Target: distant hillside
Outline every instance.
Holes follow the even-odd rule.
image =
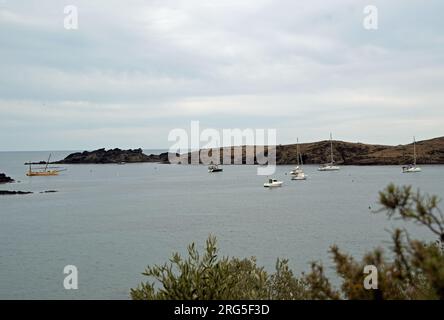
[[[393,146],[364,144],[339,141],[333,141],[333,153],[336,164],[351,165],[396,165],[407,164],[413,162],[413,144]],[[441,137],[432,139],[416,142],[417,160],[417,164],[444,164],[444,137]],[[330,155],[330,141],[319,142],[300,144],[300,149],[304,163],[311,164],[318,164],[328,162]],[[277,164],[291,164],[296,163],[296,144],[277,147]]]
[[[341,165],[395,165],[408,164],[413,162],[413,144],[393,146],[346,142],[342,141],[333,141],[333,151],[335,162]],[[417,164],[444,164],[444,137],[441,137],[432,139],[416,142],[417,156]],[[320,164],[330,162],[330,140],[317,142],[300,144],[300,150],[304,163],[309,164]],[[280,145],[276,147],[276,163],[280,165],[291,164],[297,164],[296,144],[289,145]],[[245,147],[220,148],[221,160],[225,151],[232,154],[231,158],[234,163],[235,158],[233,150],[242,148],[242,163],[245,163]],[[182,163],[186,163],[192,154],[187,154],[183,156]],[[237,161],[241,161],[238,157]]]
[[[333,141],[333,150],[335,162],[341,165],[393,165],[410,164],[413,160],[413,144],[393,146],[364,144],[339,141]],[[64,159],[55,163],[63,164],[102,163],[119,163],[154,162],[169,163],[168,157],[168,153],[145,155],[141,149],[131,150],[112,149],[108,150],[103,149],[99,149],[91,152],[85,151],[71,154]],[[416,143],[418,164],[444,164],[444,137],[422,141]],[[318,142],[300,144],[300,149],[304,163],[309,164],[318,164],[325,163],[330,161],[330,141],[326,140]],[[296,149],[296,144],[289,145],[279,145],[276,149],[276,160],[278,165],[293,164],[297,164]],[[245,156],[246,152],[245,147],[234,147],[220,148],[221,160],[221,164],[225,153],[231,154],[230,157],[233,164],[235,160],[241,163],[245,163]],[[191,163],[191,152],[180,156],[180,163],[184,164]],[[235,149],[242,152],[242,156],[236,159],[234,151]]]

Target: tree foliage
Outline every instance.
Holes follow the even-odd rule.
[[[444,232],[444,217],[438,206],[439,201],[437,197],[424,195],[412,191],[411,187],[397,187],[390,184],[380,195],[381,209],[377,212],[385,212],[390,218],[413,222],[426,228],[437,237],[436,243],[428,243],[423,241],[410,239],[408,232],[397,228],[392,233],[392,246],[387,249],[391,254],[388,258],[383,248],[377,248],[363,256],[360,261],[341,251],[336,245],[330,248],[337,276],[342,280],[339,288],[335,288],[325,274],[323,265],[315,262],[311,264],[310,272],[296,276],[289,267],[288,260],[278,259],[274,273],[269,273],[262,267],[258,266],[254,257],[244,259],[219,257],[216,238],[212,236],[207,239],[205,252],[201,256],[193,243],[188,248],[188,257],[184,258],[175,252],[169,262],[162,265],[148,266],[143,274],[153,281],[142,283],[136,288],[131,290],[131,298],[136,299],[161,300],[167,299],[178,300],[207,300],[224,299],[228,300],[255,299],[299,300],[304,299],[336,300],[341,299],[444,299],[444,256],[443,252]],[[364,287],[364,268],[368,265],[375,265],[378,271],[378,288],[369,290]]]

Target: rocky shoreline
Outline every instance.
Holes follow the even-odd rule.
[[[22,195],[31,194],[34,192],[24,191],[16,191],[4,190],[0,190],[0,195]]]
[[[5,175],[7,174],[1,173],[0,174],[0,184],[7,183],[11,183],[15,181],[15,180],[7,176]]]
[[[23,195],[32,194],[35,192],[28,191],[24,191],[6,190],[0,190],[0,195]],[[39,192],[41,194],[56,193],[59,191],[55,190],[45,190],[47,191],[43,191]]]

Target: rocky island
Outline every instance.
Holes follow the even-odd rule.
[[[53,163],[58,164],[108,164],[113,163],[117,164],[122,163],[130,163],[153,162],[168,163],[168,153],[162,153],[158,155],[151,154],[150,156],[143,153],[142,149],[136,149],[122,150],[117,148],[108,150],[103,148],[93,151],[88,151],[73,153],[69,155],[64,159]]]
[[[1,173],[0,174],[0,184],[5,183],[9,183],[14,182],[14,179],[13,179],[9,177],[5,175],[7,174]]]
[[[31,194],[34,192],[22,191],[16,191],[4,190],[0,190],[0,195],[24,195]]]

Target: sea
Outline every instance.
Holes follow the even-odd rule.
[[[257,167],[252,165],[225,165],[222,173],[209,173],[204,165],[172,165],[151,163],[127,164],[62,165],[67,170],[54,177],[27,177],[25,162],[46,160],[49,152],[0,152],[0,171],[15,179],[16,183],[0,185],[0,190],[32,191],[33,195],[0,195],[0,299],[130,299],[130,289],[147,280],[142,274],[146,266],[166,263],[174,251],[185,255],[187,245],[193,242],[202,250],[209,235],[216,235],[221,256],[256,257],[258,264],[273,272],[277,258],[287,258],[295,274],[308,271],[310,262],[319,261],[325,265],[328,275],[335,278],[329,247],[334,244],[359,259],[368,251],[376,247],[390,248],[390,231],[397,227],[406,228],[414,238],[433,241],[435,237],[422,227],[388,219],[384,213],[379,212],[378,193],[390,183],[410,185],[415,189],[444,198],[444,165],[424,165],[422,173],[402,174],[400,166],[343,166],[339,172],[318,172],[316,166],[307,165],[303,168],[308,177],[307,181],[291,181],[289,173],[291,166],[278,166],[273,177],[285,182],[281,188],[268,189],[263,187],[267,177],[257,175]],[[64,285],[66,266],[76,266],[79,288],[67,291]],[[63,159],[71,151],[51,151],[53,160]],[[164,150],[145,150],[146,154],[162,152]],[[40,193],[55,189],[57,193]]]

